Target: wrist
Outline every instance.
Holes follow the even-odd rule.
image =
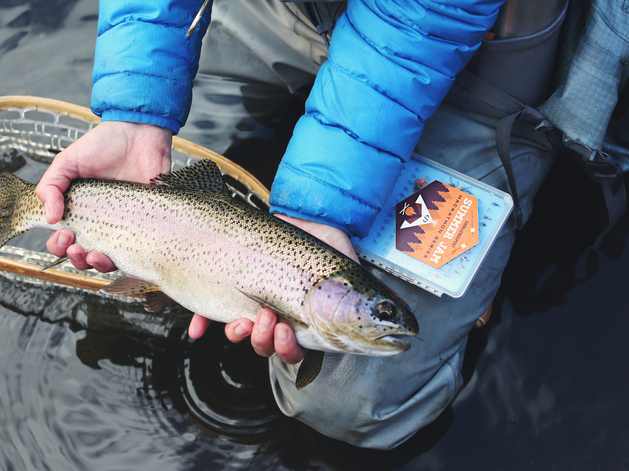
[[[168,129],[172,134],[176,134],[180,131],[181,124],[178,120],[162,116],[155,115],[147,113],[123,110],[111,109],[102,112],[101,116],[103,122],[122,122],[152,125],[166,129]]]

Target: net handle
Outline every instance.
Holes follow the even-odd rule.
[[[94,291],[98,291],[111,283],[111,280],[107,280],[86,275],[75,274],[53,269],[42,271],[40,266],[28,263],[0,257],[0,270],[45,281],[48,281],[80,289]],[[134,297],[142,297],[139,295],[130,295]]]
[[[0,110],[22,109],[25,108],[41,109],[56,112],[66,116],[95,124],[101,123],[101,119],[92,113],[91,110],[85,107],[57,100],[47,98],[31,96],[19,96],[4,96],[0,97]]]

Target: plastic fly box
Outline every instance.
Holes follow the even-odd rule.
[[[400,176],[388,201],[377,217],[368,236],[362,239],[352,238],[352,242],[359,258],[367,261],[389,272],[438,296],[444,293],[456,298],[461,297],[469,286],[513,208],[511,195],[424,157],[414,154],[403,166]]]

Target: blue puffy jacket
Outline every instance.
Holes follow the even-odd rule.
[[[467,63],[494,22],[502,0],[452,0],[448,1],[408,0],[349,0],[347,10],[336,24],[327,61],[321,67],[306,105],[306,113],[299,121],[276,176],[271,195],[272,211],[339,227],[350,235],[365,236],[379,210],[386,201],[398,176],[402,161],[408,159],[422,132],[424,122],[442,101],[458,73]],[[201,38],[207,28],[208,14],[190,41],[185,41],[185,33],[202,1],[177,2],[140,0],[133,2],[101,1],[94,73],[92,110],[106,119],[156,124],[177,131],[185,122],[190,105],[192,80],[196,72]]]
[[[204,19],[190,39],[186,40],[186,34],[203,1],[145,0],[124,1],[104,0],[99,2],[98,38],[96,44],[91,107],[93,112],[102,117],[104,121],[123,121],[152,124],[171,129],[176,134],[185,123],[190,109],[192,95],[192,83],[197,71],[202,38],[209,24],[210,8],[206,13]]]

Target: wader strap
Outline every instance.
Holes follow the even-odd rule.
[[[496,130],[496,142],[497,150],[506,172],[509,185],[514,201],[514,210],[516,217],[517,227],[521,230],[523,223],[523,215],[518,196],[517,186],[510,156],[510,138],[513,126],[517,118],[533,124],[537,130],[548,131],[555,129],[554,125],[539,111],[524,104],[468,71],[464,69],[456,76],[456,82],[461,86],[480,99],[506,114],[499,123]],[[604,234],[615,224],[625,211],[626,205],[626,197],[623,172],[621,166],[602,151],[593,150],[586,146],[575,141],[568,140],[562,143],[565,148],[572,151],[571,155],[578,161],[593,181],[599,183],[602,187],[608,214],[608,221],[601,235],[595,245],[599,244]]]
[[[496,145],[498,153],[506,173],[509,186],[514,202],[514,211],[518,229],[523,228],[523,212],[520,204],[515,176],[511,160],[510,149],[510,138],[514,123],[518,119],[534,124],[536,129],[549,130],[554,127],[541,112],[524,104],[473,74],[468,69],[464,69],[456,76],[456,82],[478,98],[506,114],[499,123],[496,130]]]
[[[600,184],[602,187],[608,214],[608,221],[603,230],[600,236],[593,246],[596,247],[602,242],[603,237],[616,223],[623,214],[626,208],[626,196],[623,171],[621,167],[617,162],[613,162],[605,152],[593,150],[582,144],[571,140],[564,142],[565,147],[575,152],[581,158],[576,160],[578,160],[592,180]]]
[[[329,37],[334,27],[337,17],[346,9],[346,2],[341,1],[321,0],[310,1],[296,0],[291,1],[311,22],[316,29],[317,33],[322,36],[326,46],[329,50]]]

